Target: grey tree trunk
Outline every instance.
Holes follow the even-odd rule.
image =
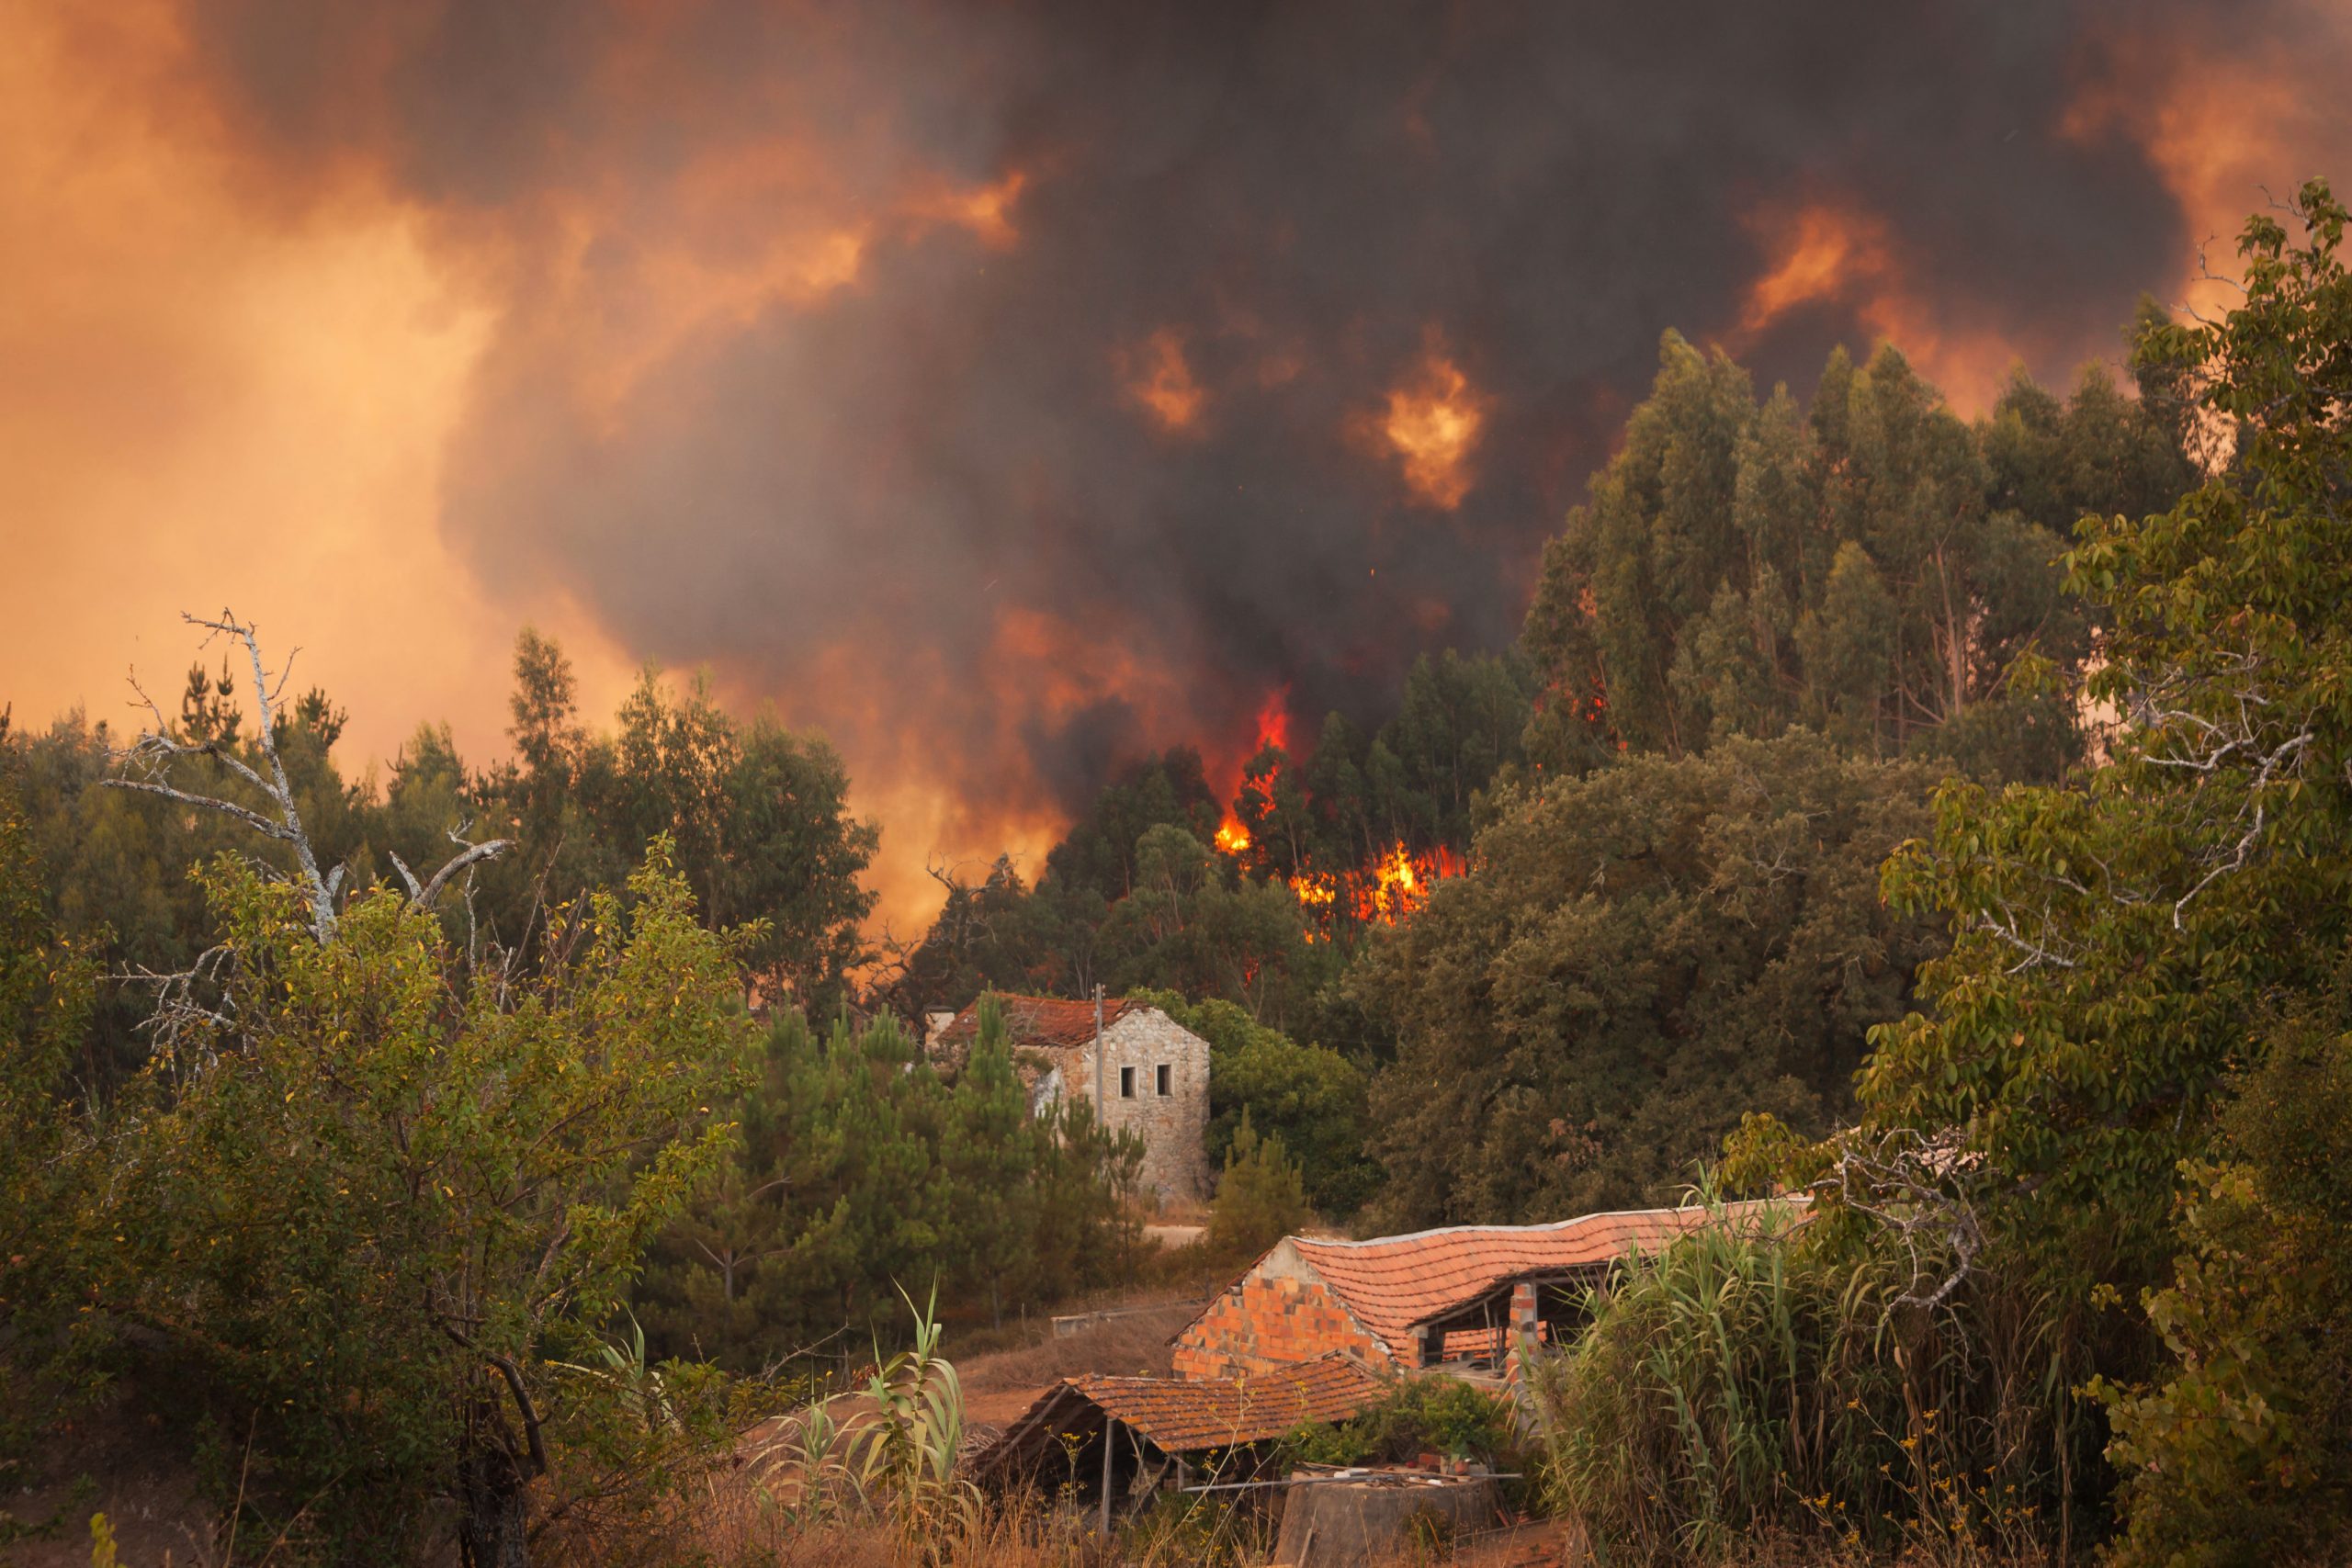
[[[460,1466],[462,1517],[460,1523],[460,1542],[466,1568],[528,1568],[526,1482],[514,1455],[498,1445],[478,1442],[471,1448]]]

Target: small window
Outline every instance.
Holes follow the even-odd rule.
[[[1125,1099],[1133,1099],[1136,1097],[1136,1070],[1133,1066],[1125,1066],[1120,1069],[1120,1096]]]
[[[1156,1089],[1159,1096],[1167,1097],[1171,1094],[1171,1066],[1168,1064],[1159,1064],[1156,1069]]]

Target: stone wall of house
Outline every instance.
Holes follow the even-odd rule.
[[[1233,1377],[1255,1374],[1314,1359],[1335,1351],[1351,1352],[1375,1367],[1392,1364],[1379,1342],[1361,1327],[1328,1287],[1312,1278],[1284,1277],[1258,1267],[1221,1294],[1178,1338],[1171,1361],[1176,1375],[1188,1378]]]
[[[1110,1129],[1133,1131],[1146,1144],[1143,1187],[1163,1201],[1195,1201],[1210,1195],[1204,1138],[1209,1114],[1209,1054],[1207,1044],[1157,1009],[1143,1008],[1124,1014],[1103,1029],[1101,1084],[1102,1120]],[[1091,1046],[1063,1053],[1062,1092],[1093,1103],[1098,1091]]]

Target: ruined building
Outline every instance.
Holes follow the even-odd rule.
[[[1286,1236],[1210,1303],[1177,1337],[1173,1366],[1179,1376],[1200,1379],[1256,1376],[1339,1353],[1374,1367],[1402,1371],[1501,1371],[1522,1333],[1539,1343],[1564,1343],[1582,1326],[1586,1290],[1627,1258],[1659,1250],[1677,1236],[1711,1224],[1772,1231],[1800,1222],[1806,1207],[1798,1200],[1599,1213],[1548,1224],[1455,1226],[1362,1241]]]
[[[1156,1007],[1112,998],[1098,1004],[1092,1000],[999,995],[1016,1068],[1031,1093],[1033,1115],[1065,1099],[1079,1098],[1096,1109],[1098,1120],[1111,1129],[1134,1132],[1145,1145],[1142,1185],[1162,1201],[1193,1201],[1206,1197],[1210,1186],[1204,1142],[1209,1112],[1209,1047]],[[978,1002],[956,1013],[933,1013],[927,1018],[926,1051],[946,1071],[958,1066],[978,1033]]]

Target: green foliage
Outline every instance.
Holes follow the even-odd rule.
[[[1746,1111],[1768,1108],[1817,1134],[1843,1112],[1868,1028],[1902,1011],[1914,965],[1933,943],[1926,924],[1895,918],[1874,897],[1880,861],[1922,826],[1931,776],[1922,765],[1848,758],[1820,737],[1798,733],[1768,742],[1732,738],[1700,757],[1634,756],[1583,777],[1504,794],[1466,876],[1441,884],[1423,913],[1369,952],[1348,982],[1365,1005],[1393,1019],[1402,1046],[1372,1088],[1373,1148],[1389,1173],[1378,1212],[1391,1224],[1542,1220],[1672,1197]]]
[[[819,1348],[844,1330],[877,1332],[909,1281],[933,1286],[999,1324],[1008,1311],[1046,1304],[1114,1278],[1134,1252],[1135,1223],[1125,1209],[1143,1152],[1132,1134],[1106,1134],[1081,1099],[1070,1099],[1034,1118],[996,1007],[984,1003],[979,1035],[961,1066],[944,1077],[889,1016],[858,1031],[841,1020],[821,1043],[796,1013],[771,1027],[760,1075],[737,1111],[741,1134],[728,1171],[662,1237],[640,1301],[657,1344],[749,1369]]]
[[[1148,829],[1136,844],[1136,886],[1130,894],[1111,907],[1099,934],[1099,962],[1118,992],[1152,988],[1233,999],[1257,1020],[1279,1020],[1304,1008],[1304,998],[1330,970],[1332,950],[1310,944],[1298,902],[1288,887],[1277,882],[1250,880],[1203,841],[1180,827],[1161,826]]]
[[[90,1303],[179,1368],[182,1406],[209,1409],[269,1457],[273,1506],[323,1521],[348,1551],[396,1555],[424,1524],[431,1496],[462,1496],[469,1529],[517,1524],[524,1484],[543,1467],[541,1422],[566,1399],[548,1356],[576,1352],[624,1300],[646,1242],[723,1158],[730,1130],[710,1120],[711,1104],[739,1083],[737,980],[724,942],[697,925],[691,897],[657,849],[627,903],[605,894],[565,914],[568,960],[519,986],[495,970],[467,974],[434,919],[390,893],[358,898],[325,947],[314,941],[293,891],[226,859],[204,875],[232,959],[218,1015],[131,1087],[101,1135],[68,1256]]]
[[[918,1018],[937,1009],[958,1010],[986,992],[1080,996],[1091,994],[1096,970],[1094,931],[1108,908],[1101,894],[1057,881],[1034,891],[1022,878],[1010,855],[1002,855],[978,884],[944,871],[935,874],[946,891],[941,910],[921,940],[902,953],[891,953],[898,968],[875,985],[873,995],[902,1017]]]
[[[2050,778],[2079,752],[2079,739],[2063,705],[1990,722],[1975,716],[2011,705],[2005,673],[2029,647],[2072,671],[2088,652],[2088,623],[2059,595],[2061,533],[2086,511],[2144,513],[2170,505],[2192,476],[2164,425],[2093,369],[2064,406],[2019,375],[1984,422],[1964,424],[1890,347],[1857,370],[1840,349],[1806,411],[1781,388],[1758,405],[1745,372],[1719,352],[1707,355],[1669,332],[1650,397],[1632,413],[1622,447],[1548,549],[1521,643],[1544,694],[1526,744],[1546,771],[1577,773],[1622,750],[1694,751],[1729,736],[1773,737],[1792,722],[1813,725],[1867,752],[1894,754],[1958,724],[1939,748],[1973,773]]]
[[[2110,1455],[2124,1477],[2129,1528],[2117,1556],[2126,1563],[2256,1563],[2319,1555],[2352,1527],[2352,1174],[2342,1156],[2352,1141],[2352,1035],[2344,1032],[2345,999],[2330,998],[2326,1019],[2294,1020],[2275,1032],[2263,1063],[2236,1086],[2211,1158],[2190,1163],[2172,1282],[2145,1295],[2146,1313],[2175,1364],[2158,1385],[2133,1390],[2100,1385],[2114,1410]]]
[[[876,1366],[865,1391],[873,1413],[850,1433],[851,1474],[864,1497],[882,1502],[907,1522],[933,1522],[943,1507],[971,1500],[970,1483],[953,1475],[964,1431],[963,1397],[956,1368],[938,1353],[942,1328],[935,1315],[936,1293],[920,1309],[901,1292],[914,1325],[910,1347],[884,1360],[877,1348]]]
[[[1366,1155],[1366,1077],[1360,1067],[1338,1053],[1314,1044],[1300,1044],[1252,1018],[1237,1004],[1213,998],[1194,1005],[1172,991],[1129,991],[1128,999],[1157,1007],[1210,1045],[1210,1120],[1205,1138],[1207,1157],[1221,1166],[1241,1119],[1248,1116],[1260,1133],[1279,1136],[1297,1165],[1309,1204],[1334,1217],[1354,1212],[1369,1197],[1379,1173]]]
[[[765,716],[742,724],[718,709],[701,683],[675,700],[648,676],[622,710],[618,735],[594,736],[576,722],[574,678],[559,648],[526,630],[517,643],[513,761],[480,772],[467,767],[446,726],[421,725],[383,777],[345,778],[334,752],[345,718],[322,692],[308,693],[282,713],[276,738],[303,820],[324,866],[345,865],[352,897],[393,881],[392,856],[426,875],[454,852],[450,831],[515,840],[515,850],[482,866],[441,906],[452,940],[497,943],[526,969],[545,962],[549,912],[601,889],[621,890],[656,837],[664,835],[707,925],[744,931],[735,953],[748,988],[767,1003],[793,1002],[823,1018],[841,1007],[875,896],[858,886],[878,843],[878,829],[849,815],[843,766],[822,739],[789,733]],[[291,854],[232,819],[98,786],[114,773],[113,749],[122,738],[75,712],[38,734],[0,730],[0,761],[16,778],[46,908],[58,930],[108,968],[176,973],[212,944],[212,914],[190,872],[227,852],[286,872]],[[153,998],[138,987],[107,987],[77,1047],[76,1074],[103,1097],[140,1068],[148,1049],[141,1030]],[[193,669],[173,728],[185,741],[213,740],[240,761],[257,763],[231,676]],[[222,759],[187,757],[174,773],[183,787],[251,807],[261,802]]]
[[[481,873],[481,918],[505,942],[526,949],[537,939],[537,912],[544,897],[566,898],[588,888],[616,886],[655,837],[665,837],[707,920],[747,930],[740,958],[762,999],[829,1020],[844,1002],[849,972],[865,957],[860,929],[876,897],[857,885],[879,844],[878,829],[848,815],[846,770],[822,739],[791,733],[765,713],[743,724],[718,708],[704,679],[674,697],[649,669],[619,710],[614,734],[594,735],[578,724],[571,669],[554,645],[526,630],[518,640],[513,707],[515,762],[474,781],[464,792],[483,830],[514,837],[519,850]]]
[[[1278,1134],[1260,1137],[1245,1111],[1233,1134],[1225,1156],[1205,1238],[1213,1254],[1228,1258],[1254,1256],[1302,1226],[1311,1215],[1300,1178]]]
[[[2052,1482],[2049,1431],[2032,1423],[2062,1390],[2047,1345],[2011,1316],[1899,1305],[1911,1276],[1890,1257],[1844,1258],[1776,1234],[1777,1223],[1700,1228],[1625,1269],[1590,1298],[1591,1323],[1566,1350],[1535,1359],[1532,1374],[1552,1503],[1582,1517],[1602,1553],[1624,1561],[1713,1561],[1754,1534],[1775,1530],[1883,1547],[1905,1538],[1950,1551],[1968,1543],[2013,1549],[2031,1543]]]
[[[1284,1441],[1288,1456],[1304,1462],[1347,1465],[1373,1462],[1409,1462],[1430,1451],[1453,1460],[1474,1459],[1497,1466],[1519,1448],[1516,1417],[1510,1401],[1449,1376],[1397,1379],[1383,1400],[1343,1424],[1302,1428]]]
[[[43,905],[28,827],[10,778],[0,772],[0,1311],[18,1306],[26,1291],[22,1277],[42,1265],[34,1251],[71,1193],[60,1157],[71,1120],[69,1071],[91,1012],[97,975],[88,949],[55,934]]]
[[[2177,1164],[2204,1152],[2221,1085],[2260,1052],[2247,1024],[2276,1001],[2324,988],[2347,935],[2347,868],[2352,868],[2352,529],[2342,501],[2352,479],[2352,438],[2338,412],[2352,387],[2352,289],[2336,257],[2344,211],[2318,183],[2301,192],[2302,244],[2265,216],[2246,231],[2246,304],[2214,325],[2150,327],[2138,356],[2194,390],[2208,418],[2236,423],[2236,462],[2163,515],[2085,518],[2068,579],[2110,625],[2088,694],[2120,714],[2105,767],[2071,787],[1949,785],[1938,798],[1933,837],[1899,855],[1885,876],[1890,898],[1951,917],[1954,947],[1921,973],[1926,1011],[1880,1031],[1860,1092],[1872,1125],[1960,1130],[1984,1156],[1990,1224],[2077,1298],[2102,1280],[2128,1289],[2154,1280],[2170,1251]]]
[[[64,1401],[51,1355],[60,1320],[72,1311],[57,1275],[56,1237],[80,1195],[69,1072],[92,1011],[96,968],[87,949],[56,935],[44,908],[28,827],[8,773],[0,766],[0,1384],[11,1392],[0,1404],[0,1478],[11,1477],[50,1406]],[[29,1528],[0,1512],[0,1542]]]

